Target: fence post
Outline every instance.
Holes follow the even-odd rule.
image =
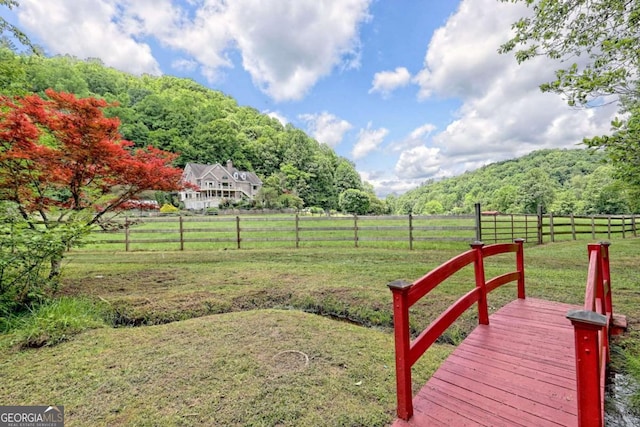
[[[397,406],[397,416],[402,419],[407,420],[413,415],[412,394],[412,388],[410,356],[410,336],[409,317],[408,294],[412,284],[399,280],[387,284],[393,295],[393,315],[394,325],[396,368]]]
[[[413,218],[411,213],[409,213],[409,249],[412,250],[413,250]]]
[[[603,411],[604,413],[602,391],[600,386],[601,364],[606,362],[600,359],[599,333],[606,326],[607,320],[606,316],[592,311],[580,310],[572,310],[566,315],[574,327],[575,340],[577,392],[578,427],[604,426]]]
[[[538,245],[542,245],[543,243],[543,223],[542,210],[542,206],[538,204],[537,211],[537,223]]]
[[[129,218],[127,217],[125,217],[125,251],[128,252],[129,250]]]
[[[354,214],[354,242],[355,248],[358,248],[358,228],[357,221],[358,219],[357,214]]]
[[[591,223],[592,235],[592,239],[595,239],[595,219],[594,215],[591,215]]]
[[[555,241],[554,229],[553,218],[553,213],[549,213],[549,225],[550,239],[553,244]]]
[[[518,249],[516,255],[516,268],[519,275],[517,286],[517,294],[519,299],[525,299],[525,279],[524,256],[524,246],[525,239],[519,238],[513,241],[518,245]]]
[[[241,236],[240,221],[240,217],[238,216],[236,216],[236,225],[237,245],[237,249],[241,249]]]
[[[573,212],[570,215],[571,226],[572,234],[572,238],[575,242],[576,238],[575,220]]]
[[[515,236],[515,230],[514,219],[514,215],[512,214],[510,214],[511,224],[511,237],[512,241],[514,240]],[[526,218],[525,219],[526,221]]]
[[[633,236],[636,237],[637,237],[636,220],[636,216],[634,215],[633,214],[631,219],[632,223],[632,228]]]
[[[498,242],[497,223],[497,214],[494,214],[493,217],[494,235],[494,243],[496,243]]]
[[[184,237],[183,232],[184,234],[183,223],[183,218],[181,214],[179,217],[179,224],[180,244],[180,250],[183,251],[184,249]]]
[[[608,239],[611,239],[611,217],[610,214],[607,218],[608,220],[607,227],[608,227],[607,231]]]
[[[299,217],[298,213],[296,213],[295,220],[295,247],[298,248],[299,248],[299,240],[300,242],[299,233]]]
[[[622,219],[622,235],[623,239],[626,238],[626,226],[625,217],[623,214]]]
[[[471,247],[474,251],[475,255],[474,264],[474,268],[476,287],[480,289],[480,293],[478,301],[478,320],[479,324],[488,325],[489,323],[487,298],[486,294],[485,277],[483,258],[483,253],[482,249],[485,243],[477,241],[470,244]]]
[[[479,203],[475,203],[475,211],[476,233],[476,241],[482,241],[482,227],[481,208],[481,204]]]

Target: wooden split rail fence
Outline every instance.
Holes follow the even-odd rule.
[[[210,217],[202,216],[139,217],[116,220],[103,230],[96,230],[91,248],[112,248],[115,244],[126,250],[165,250],[206,249],[229,247],[243,248],[264,245],[297,247],[310,246],[381,246],[413,249],[423,247],[435,242],[457,242],[484,241],[488,243],[510,242],[516,237],[522,237],[530,244],[541,244],[549,241],[622,237],[638,237],[638,223],[636,216],[593,216],[587,217],[573,216],[561,217],[550,215],[508,215],[483,212],[477,204],[475,215],[344,216],[335,217],[291,215],[255,216],[251,215]]]

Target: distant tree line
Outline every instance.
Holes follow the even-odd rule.
[[[387,196],[386,202],[390,210],[398,214],[452,214],[473,213],[475,203],[481,203],[483,209],[505,213],[535,213],[538,205],[542,206],[545,213],[566,214],[616,214],[640,212],[640,202],[633,191],[621,181],[614,179],[614,167],[604,162],[605,157],[602,152],[583,149],[564,150],[551,149],[538,151],[517,159],[491,164],[474,171],[444,180],[428,182],[418,188],[399,196]]]

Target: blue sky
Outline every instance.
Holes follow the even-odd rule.
[[[528,11],[521,6],[494,0],[390,0],[39,0],[19,0],[20,6],[12,11],[1,9],[2,16],[22,28],[48,55],[69,54],[80,58],[99,57],[106,65],[135,74],[165,74],[188,77],[237,99],[240,105],[247,105],[302,129],[353,162],[363,178],[374,186],[377,195],[400,194],[428,180],[456,175],[489,163],[517,157],[541,148],[577,148],[584,137],[607,133],[616,106],[584,110],[570,109],[558,95],[540,93],[537,85],[552,78],[557,65],[542,57],[521,66],[509,55],[499,55],[496,50],[509,36],[511,23]]]

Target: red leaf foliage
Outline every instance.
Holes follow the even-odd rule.
[[[97,217],[108,211],[125,207],[124,203],[135,198],[144,190],[172,191],[181,189],[181,170],[170,165],[177,155],[151,147],[144,149],[134,149],[131,142],[123,140],[118,130],[119,122],[118,118],[108,118],[103,115],[103,108],[110,106],[106,101],[93,98],[79,99],[72,94],[46,90],[47,100],[36,95],[14,98],[0,97],[0,200],[10,200],[16,202],[24,212],[46,212],[55,207],[73,211],[91,207],[97,210]]]

